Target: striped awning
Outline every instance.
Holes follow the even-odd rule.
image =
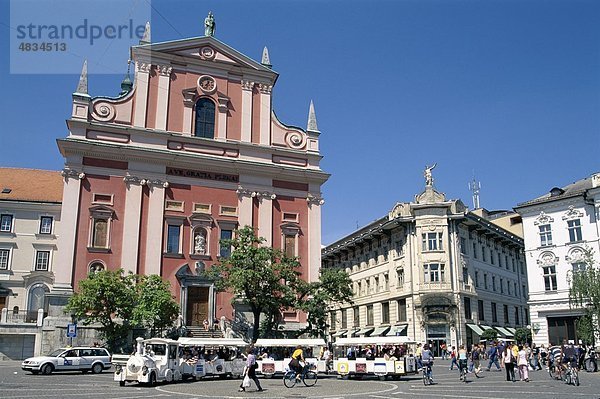
[[[360,330],[359,328],[355,328],[355,329],[348,330],[346,337],[349,338],[355,337]]]
[[[382,326],[375,328],[375,329],[371,335],[369,336],[384,336],[386,332],[390,329],[390,326]]]
[[[498,326],[494,328],[501,333],[505,337],[512,337],[515,335],[512,333],[506,328],[500,327]]]
[[[341,337],[345,335],[347,332],[347,330],[341,330],[339,331],[332,335],[332,336],[338,338],[336,337]]]
[[[484,330],[477,325],[473,324],[466,323],[467,327],[469,328],[478,335],[480,336],[483,334]]]
[[[361,336],[366,335],[373,331],[375,329],[372,327],[365,327],[356,332],[356,335]]]
[[[512,333],[514,335],[516,333],[516,329],[512,327],[505,327],[505,329]]]
[[[408,324],[402,324],[404,325],[399,325],[391,327],[386,336],[393,336],[402,335],[402,332],[406,329],[407,329]]]

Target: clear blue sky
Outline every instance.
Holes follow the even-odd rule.
[[[426,164],[439,163],[433,174],[437,189],[472,206],[467,185],[474,173],[482,183],[481,205],[489,209],[506,209],[600,170],[600,2],[572,0],[506,1],[225,1],[152,1],[152,41],[162,41],[203,35],[203,19],[211,9],[218,25],[215,37],[259,61],[263,46],[268,46],[274,69],[281,74],[273,93],[275,110],[283,122],[305,127],[309,102],[314,99],[321,136],[322,168],[333,175],[323,188],[323,244],[329,243],[387,213],[397,201],[409,201],[424,188],[423,170]],[[77,85],[77,75],[10,75],[9,70],[9,1],[0,0],[0,95],[2,166],[60,169],[63,163],[54,139],[67,135],[65,120],[70,114],[71,94]],[[111,65],[120,75],[96,75],[90,67],[90,90],[92,95],[115,95],[126,68],[127,53],[120,65]]]

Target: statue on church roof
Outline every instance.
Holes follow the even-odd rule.
[[[431,166],[426,166],[424,173],[425,180],[426,182],[426,186],[433,186],[433,179],[434,181],[431,171],[436,167],[437,163],[435,163]]]
[[[209,13],[204,22],[205,28],[205,36],[214,36],[214,35],[216,28],[216,24],[214,18],[214,17],[211,11],[209,11]]]

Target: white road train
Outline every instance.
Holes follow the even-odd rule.
[[[215,351],[219,348],[237,348],[246,346],[245,341],[238,339],[204,339],[182,338],[178,341],[160,338],[147,339],[137,338],[136,352],[127,359],[126,365],[118,362],[115,366],[114,380],[123,386],[128,382],[136,382],[152,386],[159,382],[174,382],[192,378],[196,379],[208,376],[224,377],[229,376],[239,377],[243,373],[244,359],[229,360],[216,358],[211,360],[195,357],[182,356],[186,347],[200,347],[205,351],[208,347]]]

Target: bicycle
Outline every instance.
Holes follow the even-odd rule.
[[[311,387],[315,385],[317,381],[317,374],[314,370],[316,365],[310,364],[306,364],[303,368],[300,378],[306,387]],[[290,388],[294,387],[299,380],[296,378],[298,373],[294,370],[290,370],[284,375],[283,380],[284,384],[286,388]]]
[[[425,386],[430,385],[434,383],[432,375],[432,363],[428,363],[430,364],[423,364],[422,370],[423,372],[423,382]]]
[[[562,372],[562,368],[559,363],[557,366],[556,362],[551,362],[548,367],[548,372],[551,378],[556,380],[560,380],[564,379],[564,376]]]
[[[580,383],[577,368],[573,367],[571,362],[567,362],[567,368],[564,374],[564,379],[565,383],[569,385],[572,384],[579,387]]]

